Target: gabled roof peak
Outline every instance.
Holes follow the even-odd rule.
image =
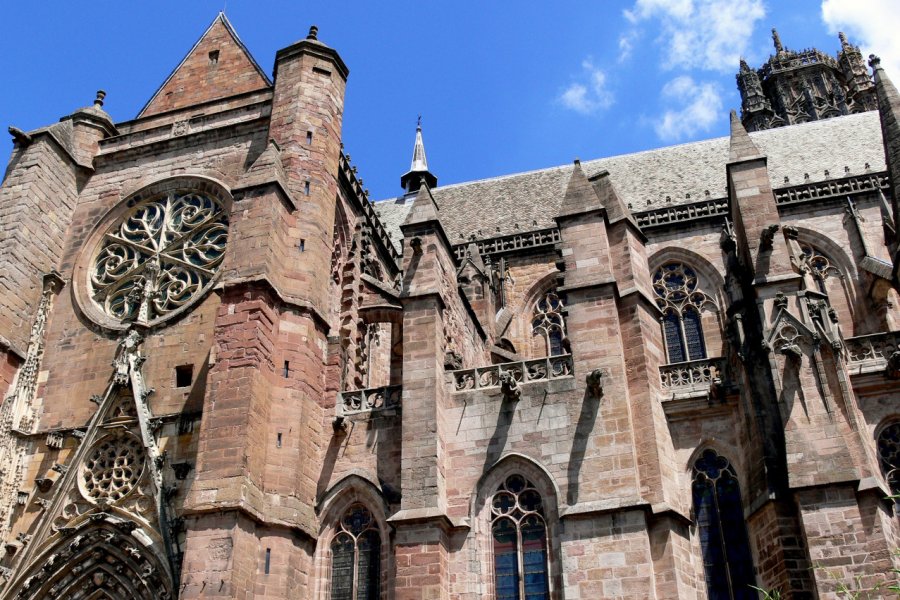
[[[219,12],[213,21],[138,114],[138,118],[177,109],[250,91],[272,87],[272,82],[252,56],[223,12]]]

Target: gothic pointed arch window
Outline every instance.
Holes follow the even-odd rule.
[[[707,353],[702,324],[701,311],[708,305],[715,306],[711,298],[699,288],[699,280],[695,270],[681,262],[670,262],[658,268],[654,274],[652,280],[656,301],[663,314],[661,319],[664,339],[669,363],[674,363],[707,358]]]
[[[541,494],[529,480],[518,474],[512,474],[503,481],[497,489],[491,501],[491,529],[495,594],[496,600],[549,600],[548,534]]]
[[[358,503],[350,506],[343,515],[337,527],[337,531],[331,542],[331,591],[330,600],[375,600],[380,598],[381,544],[379,529],[370,511]]]
[[[881,469],[893,495],[900,495],[900,422],[894,422],[883,428],[877,438],[877,444],[878,456]],[[900,507],[900,501],[895,501],[896,506]]]
[[[740,487],[734,470],[727,459],[711,449],[707,449],[698,457],[693,466],[693,481],[692,485],[694,518],[701,547],[708,596],[709,600],[748,600],[757,598],[757,594],[751,586],[755,585],[754,566],[744,516]]]
[[[535,305],[532,321],[532,335],[543,339],[546,350],[546,356],[556,356],[568,353],[565,345],[566,331],[563,313],[564,307],[562,300],[555,291],[548,291]]]
[[[801,257],[801,262],[808,268],[810,273],[815,281],[819,291],[823,294],[827,294],[826,280],[830,276],[841,276],[841,272],[827,255],[817,248],[808,244],[800,243]]]

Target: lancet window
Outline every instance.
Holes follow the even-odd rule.
[[[701,310],[708,303],[715,306],[709,296],[698,287],[698,275],[691,267],[679,262],[672,262],[661,267],[654,273],[652,282],[657,304],[663,312],[662,325],[669,363],[674,363],[705,358],[707,354],[702,328]]]
[[[346,511],[339,524],[337,532],[331,543],[332,564],[331,591],[330,600],[375,600],[380,598],[380,534],[372,514],[362,505],[354,504]]]
[[[884,476],[890,488],[892,494],[896,495],[900,494],[900,422],[895,422],[882,430],[877,439],[877,446],[880,465]]]
[[[755,585],[754,568],[744,516],[740,489],[735,472],[728,460],[709,448],[694,462],[692,491],[695,520],[701,546],[707,590],[709,600],[748,600],[757,598],[757,592],[750,586]]]
[[[500,485],[492,498],[491,511],[491,526],[496,600],[549,600],[548,543],[547,529],[541,495],[532,483],[519,474],[512,474]]]
[[[566,333],[563,312],[564,306],[562,301],[556,293],[552,291],[547,293],[536,303],[532,320],[532,336],[540,336],[544,340],[548,356],[566,355],[565,342]]]

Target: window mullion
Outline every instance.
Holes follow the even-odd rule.
[[[518,576],[518,600],[525,600],[524,575],[524,550],[520,523],[517,519],[516,524],[517,550]]]
[[[725,573],[728,583],[728,590],[730,598],[734,599],[734,586],[732,580],[730,565],[726,543],[725,534],[723,526],[722,513],[719,503],[717,481],[710,479],[712,486],[712,492],[713,500],[716,510],[716,515],[718,522],[718,529],[722,552],[725,564]]]
[[[353,540],[353,563],[352,578],[351,597],[353,600],[357,600],[358,592],[358,567],[359,553],[358,540],[355,536],[351,536]]]
[[[683,312],[679,310],[678,313],[678,320],[680,335],[680,340],[684,358],[687,362],[688,361],[692,360],[689,350],[687,339],[686,331],[684,325],[684,317]]]

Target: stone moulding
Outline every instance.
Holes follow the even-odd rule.
[[[853,337],[844,340],[847,355],[848,367],[855,373],[867,373],[884,370],[894,353],[900,351],[900,331],[889,332]]]
[[[337,400],[337,416],[342,417],[360,414],[369,414],[388,411],[397,411],[401,405],[401,396],[402,388],[398,385],[339,392]]]
[[[725,368],[725,358],[710,358],[663,365],[659,368],[662,387],[664,391],[678,391],[695,388],[708,388],[722,381]]]
[[[507,375],[518,384],[552,380],[574,376],[574,365],[571,353],[567,354],[536,359],[491,365],[487,366],[448,372],[452,378],[454,392],[464,392],[477,389],[494,388],[501,388],[503,381],[503,376]]]

